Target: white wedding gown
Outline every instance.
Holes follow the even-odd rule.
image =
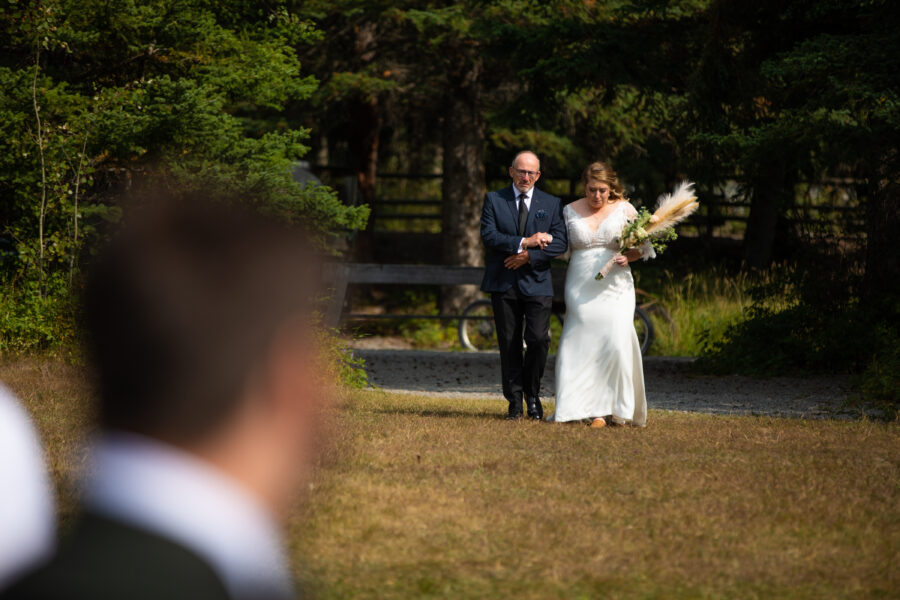
[[[556,411],[548,420],[561,422],[612,416],[614,422],[645,426],[647,411],[640,346],[633,323],[635,304],[635,289],[630,267],[613,266],[609,274],[600,281],[595,280],[596,273],[618,252],[617,238],[628,219],[637,215],[633,206],[623,200],[594,232],[569,205],[563,209],[568,231],[568,243],[571,253],[565,285],[566,314],[556,364]],[[646,259],[655,256],[651,246],[647,244],[641,249]]]

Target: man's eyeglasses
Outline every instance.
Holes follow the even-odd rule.
[[[535,177],[539,175],[541,171],[534,171],[524,170],[516,168],[513,169],[521,176]]]

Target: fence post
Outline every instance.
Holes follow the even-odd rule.
[[[344,264],[339,263],[330,265],[332,288],[333,294],[329,303],[325,319],[326,326],[335,328],[339,326],[348,284],[349,267]]]

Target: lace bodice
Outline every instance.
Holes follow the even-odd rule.
[[[605,247],[615,251],[619,249],[617,238],[621,233],[627,219],[632,218],[638,214],[636,210],[629,202],[621,202],[616,207],[599,226],[596,231],[592,231],[585,219],[576,212],[571,206],[567,205],[564,210],[564,215],[568,232],[568,242],[570,250],[581,250],[591,248]]]

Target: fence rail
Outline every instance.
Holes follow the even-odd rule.
[[[333,289],[333,295],[326,316],[326,323],[334,328],[341,322],[348,284],[391,284],[414,285],[476,285],[481,283],[484,271],[484,267],[421,265],[398,265],[367,263],[330,263],[325,270],[324,277],[327,285]]]
[[[390,192],[381,193],[372,204],[372,222],[381,224],[380,230],[391,229],[390,221],[409,231],[424,227],[432,232],[442,218],[440,207],[442,203],[438,197],[391,197]],[[750,203],[744,200],[731,201],[723,199],[711,199],[708,193],[702,202],[701,209],[687,221],[687,225],[694,225],[700,234],[713,235],[718,228],[723,228],[727,231],[742,231],[749,218]],[[831,203],[821,206],[796,206],[798,215],[789,221],[796,225],[825,224],[836,226],[847,225],[858,228],[864,225],[864,217],[853,215],[862,211],[859,206]],[[544,178],[566,202],[577,198],[578,177],[560,177],[556,178]],[[384,172],[377,174],[377,178],[394,186],[393,182],[402,180],[415,181],[429,181],[440,180],[443,176],[439,173],[406,173]],[[850,188],[860,183],[852,179],[831,177],[816,185]],[[333,166],[313,166],[313,171],[344,175],[352,173],[347,169]],[[489,183],[495,184],[499,182],[492,179]],[[728,224],[735,224],[730,230]],[[398,225],[404,222],[408,225]]]

